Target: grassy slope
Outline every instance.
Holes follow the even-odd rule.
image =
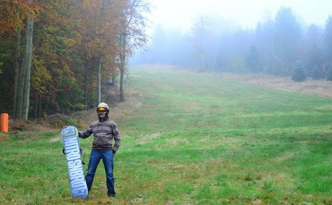
[[[131,71],[131,81],[126,85],[144,94],[142,106],[134,112],[124,118],[115,119],[120,129],[123,139],[122,146],[115,159],[116,166],[115,173],[118,197],[109,201],[114,204],[297,204],[305,202],[315,204],[332,204],[331,132],[332,100],[308,95],[270,89],[222,80],[216,77],[182,72],[166,71],[149,68]],[[8,202],[34,204],[63,204],[78,203],[92,204],[109,202],[106,196],[104,171],[100,165],[89,199],[83,201],[70,198],[65,159],[61,152],[62,143],[58,132],[52,133],[23,133],[12,135],[10,141],[0,143],[0,204]],[[80,140],[84,151],[84,158],[87,162],[92,139]]]

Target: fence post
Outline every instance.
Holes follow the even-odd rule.
[[[8,132],[8,118],[9,118],[7,113],[2,113],[1,116],[1,121],[0,119],[1,123],[1,132]]]

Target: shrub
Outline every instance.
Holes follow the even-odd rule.
[[[71,125],[74,126],[78,126],[78,122],[73,119],[70,117],[65,115],[59,114],[55,114],[51,116],[49,116],[46,120],[50,127],[55,128],[64,128],[62,127],[67,126]]]

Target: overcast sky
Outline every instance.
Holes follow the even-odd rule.
[[[258,22],[268,18],[273,19],[276,13],[281,6],[292,8],[292,10],[301,20],[307,24],[312,24],[312,23],[323,26],[329,15],[332,15],[332,0],[146,0],[150,1],[153,7],[149,17],[153,24],[154,25],[161,24],[168,28],[181,28],[185,30],[192,27],[193,19],[201,14],[214,15],[217,13],[225,19],[231,20],[244,28],[255,28]]]

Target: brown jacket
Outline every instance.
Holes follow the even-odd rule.
[[[121,137],[119,133],[119,131],[115,122],[110,120],[108,117],[103,121],[99,120],[93,122],[87,130],[83,132],[79,132],[79,137],[82,138],[88,138],[93,132],[94,136],[94,140],[92,145],[92,149],[113,149],[111,150],[116,151],[119,149],[120,145]],[[112,145],[113,139],[114,141],[114,145]]]

